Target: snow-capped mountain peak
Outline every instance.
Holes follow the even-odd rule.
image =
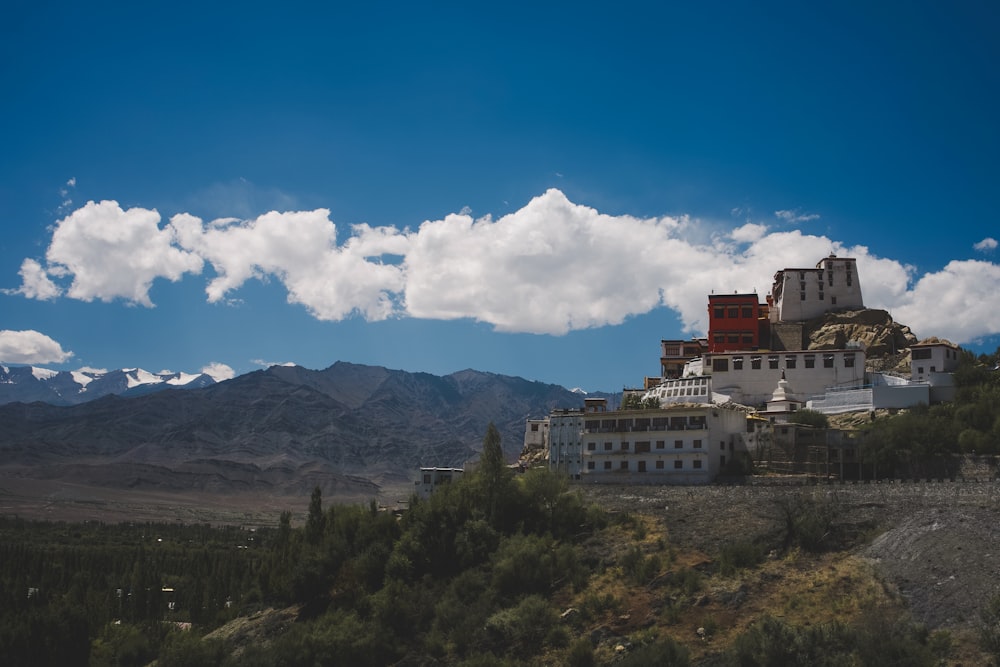
[[[58,374],[58,372],[47,369],[31,366],[31,372],[34,377],[39,380],[48,380]]]
[[[197,374],[168,371],[153,373],[140,368],[130,368],[108,371],[103,369],[83,368],[72,371],[56,371],[32,366],[18,367],[0,366],[0,403],[40,401],[58,405],[71,405],[85,402],[111,394],[128,396],[173,388],[197,388],[217,383],[213,377],[205,373]]]

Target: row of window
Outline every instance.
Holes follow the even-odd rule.
[[[717,305],[713,307],[713,317],[716,319],[732,319],[743,318],[741,319],[755,318],[754,309],[752,305],[733,305],[725,306]]]
[[[801,290],[800,295],[800,300],[803,301],[807,300],[806,292]],[[837,304],[837,296],[831,296],[831,305],[836,306]],[[819,294],[819,300],[825,300],[824,292],[820,291]]]
[[[635,470],[638,472],[647,472],[647,461],[637,461]],[[703,468],[703,461],[700,459],[693,459],[691,468],[698,470]],[[662,459],[654,462],[654,469],[658,470],[662,470],[666,469],[665,463]],[[626,471],[630,470],[630,461],[620,461],[618,469]],[[673,469],[678,470],[684,469],[683,460],[673,460]],[[602,470],[613,470],[613,461],[604,461]],[[596,461],[588,461],[587,466],[587,470],[597,470]]]
[[[588,434],[601,433],[648,432],[684,430],[703,430],[707,428],[707,418],[699,416],[689,417],[660,417],[650,418],[594,420],[586,422],[584,430]]]
[[[753,333],[741,332],[728,332],[726,333],[713,333],[713,343],[740,343],[748,345],[754,345],[754,337]]]
[[[850,263],[845,263],[844,266],[846,282],[848,286],[852,286],[852,272]],[[834,281],[834,273],[832,264],[828,264],[826,274],[829,286],[832,286]],[[804,281],[806,277],[806,271],[799,271],[799,280]],[[820,283],[822,283],[822,272],[817,271],[816,274],[819,279]]]
[[[698,356],[702,353],[701,346],[689,346],[681,347],[670,345],[663,347],[663,357],[677,357],[690,358]]]
[[[650,441],[637,441],[635,444],[635,453],[646,453],[652,450]],[[661,450],[666,449],[666,441],[662,440],[655,441],[655,450]],[[680,449],[684,448],[684,440],[676,439],[673,444],[673,449]],[[624,440],[617,451],[630,451],[630,443]],[[694,439],[691,446],[695,449],[702,449],[702,439]],[[606,440],[603,444],[603,451],[613,451],[613,443]],[[597,451],[597,442],[587,442],[587,450],[592,452]]]
[[[931,359],[933,350],[930,348],[914,348],[911,352],[912,360],[922,360]],[[946,359],[958,359],[958,351],[950,348],[945,348],[944,350]]]
[[[688,386],[686,387],[674,387],[663,389],[659,392],[659,396],[664,397],[700,396],[707,394],[707,386],[698,386],[694,387]]]
[[[712,357],[712,372],[728,372],[731,360],[733,371],[740,371],[745,369],[745,360],[743,356],[736,356],[732,357]],[[766,355],[767,369],[780,369],[780,355]],[[764,359],[764,355],[753,355],[749,357],[750,368],[756,370],[761,369]],[[835,362],[835,354],[822,354],[821,358],[822,368],[834,368]],[[802,355],[803,364],[804,368],[811,369],[816,367],[816,355]],[[793,369],[797,368],[798,355],[785,355],[785,369]],[[845,368],[853,368],[855,364],[855,354],[843,354],[843,364]]]

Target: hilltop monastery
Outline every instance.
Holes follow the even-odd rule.
[[[845,466],[860,470],[852,439],[789,423],[789,415],[805,407],[825,414],[903,408],[950,398],[952,371],[958,366],[959,348],[944,341],[912,345],[910,378],[867,370],[865,344],[850,340],[843,349],[808,349],[804,334],[806,323],[830,312],[865,310],[856,260],[829,255],[810,268],[779,269],[764,303],[756,293],[712,294],[708,297],[709,329],[707,339],[661,340],[660,377],[646,379],[641,389],[625,389],[620,409],[609,409],[606,399],[586,398],[583,407],[556,409],[544,418],[526,420],[525,448],[545,451],[549,467],[579,481],[619,483],[705,484],[724,474],[744,472],[748,458],[782,439],[814,440],[821,443],[827,471],[844,472]]]

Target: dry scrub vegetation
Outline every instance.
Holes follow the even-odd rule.
[[[832,623],[874,628],[889,634],[908,625],[948,665],[988,665],[994,657],[983,649],[983,613],[1000,592],[996,576],[1000,545],[1000,495],[994,483],[885,483],[802,486],[625,487],[586,487],[588,499],[627,517],[609,543],[621,545],[609,561],[618,564],[594,578],[585,592],[566,603],[580,607],[607,598],[607,613],[591,622],[591,631],[609,637],[598,650],[605,660],[637,643],[669,635],[689,650],[692,664],[727,664],[726,655],[749,629],[775,619],[800,628],[828,628]],[[637,579],[624,565],[636,543],[644,560],[658,562]]]
[[[1000,619],[994,554],[1000,554],[1000,536],[995,528],[1000,497],[993,483],[896,483],[817,486],[579,487],[586,500],[606,509],[611,520],[580,543],[580,564],[589,574],[584,582],[554,581],[545,606],[533,595],[509,611],[490,617],[491,629],[537,649],[513,662],[508,658],[461,664],[626,665],[652,664],[717,666],[728,665],[993,665],[998,652],[984,642],[984,619]],[[263,625],[258,637],[252,621],[240,620],[242,643],[266,642],[275,625]],[[536,637],[517,622],[534,612],[547,619],[544,633]]]
[[[10,519],[0,523],[5,608],[0,617],[0,655],[21,656],[11,664],[141,665],[156,657],[161,667],[199,664],[221,666],[327,664],[382,665],[697,665],[708,667],[743,665],[988,665],[1000,656],[1000,590],[997,585],[1000,497],[996,481],[808,485],[683,486],[576,486],[539,469],[511,478],[495,445],[493,461],[395,516],[372,505],[323,504],[318,488],[308,503],[304,524],[285,511],[274,528],[256,531],[173,524],[36,524]],[[176,586],[177,608],[133,602],[144,591],[157,591]],[[166,631],[162,619],[193,624],[189,632]],[[75,641],[30,642],[43,630]],[[45,594],[25,600],[23,587],[36,585]],[[117,601],[115,586],[134,593]]]

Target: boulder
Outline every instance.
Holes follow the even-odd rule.
[[[873,358],[895,354],[916,343],[917,339],[907,326],[895,322],[887,311],[878,309],[859,309],[861,310],[829,312],[806,323],[804,329],[804,337],[807,349],[823,350],[828,349],[844,349],[853,343],[860,343],[866,351],[866,357]]]

